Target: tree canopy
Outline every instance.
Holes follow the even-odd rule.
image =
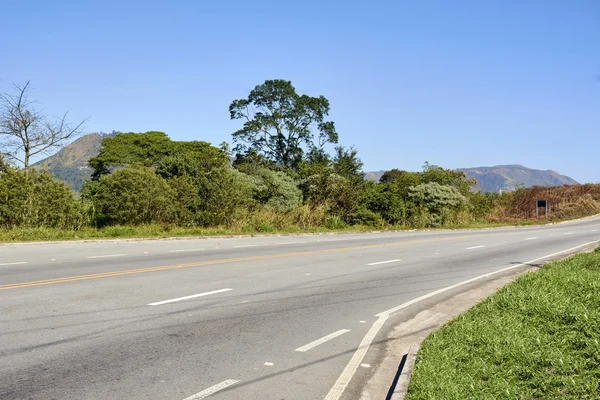
[[[313,97],[306,95],[299,95],[290,81],[282,80],[267,80],[262,84],[255,87],[246,99],[239,99],[232,102],[229,108],[231,119],[241,119],[245,122],[241,129],[233,133],[233,139],[236,144],[235,151],[242,154],[252,150],[277,165],[295,169],[303,158],[304,154],[315,149],[322,149],[327,143],[338,143],[338,136],[333,122],[324,120],[329,113],[330,107],[329,101],[323,96]]]
[[[113,169],[138,163],[145,166],[158,168],[160,172],[165,178],[186,173],[197,174],[198,169],[205,171],[227,164],[228,160],[224,151],[206,142],[200,141],[178,142],[172,141],[164,132],[150,131],[143,133],[124,133],[111,137],[104,138],[98,155],[88,161],[88,165],[95,170],[91,176],[96,179],[111,172]]]

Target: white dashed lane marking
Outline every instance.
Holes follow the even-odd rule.
[[[11,262],[9,263],[0,263],[0,266],[4,266],[19,265],[28,264],[28,262]]]
[[[367,264],[369,266],[378,265],[383,264],[397,262],[402,260],[400,259],[392,259],[394,260],[389,260],[385,261],[375,262]]]
[[[91,256],[85,257],[88,259],[104,258],[117,257],[124,256],[127,254],[112,254],[110,255],[105,255]]]
[[[351,331],[348,329],[342,329],[340,330],[335,332],[331,334],[316,340],[304,346],[295,349],[295,351],[300,352],[305,352],[317,346],[335,338],[344,334]]]
[[[156,306],[170,303],[182,301],[200,297],[216,294],[233,290],[234,289],[228,288],[224,288],[226,289],[222,289],[203,293],[192,295],[177,298],[156,302],[147,304],[150,306]]]
[[[218,384],[208,388],[202,391],[184,399],[185,400],[201,400],[206,398],[209,396],[214,394],[235,384],[239,382],[238,380],[229,379]]]
[[[468,250],[476,249],[485,247],[485,245],[480,245],[478,246],[474,246],[466,248]]]

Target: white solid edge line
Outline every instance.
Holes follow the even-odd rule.
[[[124,256],[127,254],[112,254],[110,255],[106,255],[90,256],[86,257],[87,259],[102,258],[115,257]]]
[[[361,342],[358,348],[350,361],[327,395],[324,400],[338,400],[342,395],[366,354],[373,340],[388,318],[387,315],[378,318]]]
[[[480,245],[478,246],[474,246],[466,248],[468,250],[482,248],[486,246],[484,245]]]
[[[389,260],[385,261],[370,263],[366,265],[371,266],[376,265],[389,263],[401,261],[401,259],[392,259],[394,260]]]
[[[188,397],[183,400],[200,400],[205,398],[239,382],[239,380],[228,379],[228,380],[222,382],[206,389],[189,397]]]
[[[434,291],[405,303],[399,306],[390,309],[376,315],[375,316],[379,317],[385,314],[389,315],[400,310],[425,299],[466,284],[506,271],[517,268],[548,258],[568,252],[590,245],[594,243],[598,243],[598,241],[591,241],[565,250],[544,256],[519,264],[507,267],[485,274],[469,279],[447,287]]]
[[[461,286],[502,272],[521,267],[528,264],[565,253],[599,242],[597,241],[591,241],[562,251],[543,256],[527,262],[505,268],[469,279],[447,287],[429,293],[390,309],[376,315],[379,318],[369,330],[351,359],[336,382],[327,395],[324,400],[338,400],[342,395],[361,363],[375,337],[390,315],[402,309],[426,299]]]
[[[181,301],[209,295],[225,292],[233,290],[234,289],[228,288],[224,288],[226,289],[222,289],[203,293],[176,298],[157,302],[147,304],[149,305],[147,306],[154,306],[166,304]]]
[[[28,262],[11,262],[9,263],[0,263],[0,266],[6,266],[17,265],[28,264]]]
[[[312,342],[304,346],[295,349],[295,351],[300,352],[305,352],[317,346],[344,334],[350,331],[349,329],[342,329],[340,330],[335,332]]]
[[[526,241],[530,240],[534,240],[538,238],[536,237],[531,237],[523,239]]]

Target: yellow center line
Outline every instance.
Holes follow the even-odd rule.
[[[409,244],[433,242],[455,240],[476,237],[481,235],[468,235],[448,238],[426,239],[414,240],[380,244],[367,245],[306,251],[243,257],[202,261],[191,263],[152,267],[134,269],[73,276],[43,280],[25,282],[10,284],[0,285],[0,290],[16,289],[37,286],[94,279],[161,271],[221,264],[273,259],[325,253],[343,252],[348,251],[397,246]],[[485,235],[490,236],[501,235],[506,233]]]

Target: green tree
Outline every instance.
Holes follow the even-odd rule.
[[[448,185],[454,187],[464,196],[469,196],[471,187],[476,184],[476,180],[468,178],[463,172],[443,168],[439,166],[430,164],[425,162],[421,176],[421,183],[430,183],[434,182],[443,185]]]
[[[229,168],[227,155],[224,151],[205,142],[199,141],[193,141],[191,142],[172,142],[170,145],[170,152],[159,159],[157,159],[154,165],[157,169],[157,173],[166,179],[187,175],[194,178],[205,175],[215,168],[221,168],[225,167]]]
[[[393,225],[408,225],[408,215],[407,199],[408,188],[403,187],[399,182],[384,184],[372,182],[368,182],[365,198],[365,203],[367,208],[375,212],[379,213],[386,222]]]
[[[231,119],[241,119],[245,122],[241,129],[233,133],[233,141],[238,144],[235,149],[238,153],[245,153],[249,148],[253,150],[275,164],[288,168],[296,168],[307,151],[323,148],[327,143],[337,143],[338,137],[334,123],[330,121],[325,121],[325,117],[329,114],[330,106],[329,102],[324,96],[314,97],[297,94],[290,81],[280,80],[267,80],[262,84],[255,87],[246,99],[239,99],[232,102],[229,108]],[[315,132],[319,133],[315,139]]]
[[[246,176],[246,180],[252,189],[253,198],[268,208],[282,212],[289,211],[301,205],[302,199],[302,193],[290,176],[280,171],[275,171],[265,168],[261,168]]]
[[[178,203],[182,208],[178,212],[179,217],[186,225],[191,223],[205,226],[229,224],[241,209],[248,209],[252,207],[252,193],[246,181],[239,176],[233,168],[229,166],[227,154],[221,149],[212,146],[205,142],[174,142],[174,150],[172,154],[164,157],[156,163],[156,171],[159,175],[166,179],[175,190]]]
[[[380,179],[380,183],[389,184],[394,183],[398,183],[402,187],[406,187],[415,186],[421,183],[421,178],[420,173],[416,172],[412,172],[396,169],[395,169],[394,169],[385,172]]]
[[[348,149],[338,145],[335,149],[335,153],[333,161],[333,171],[342,176],[350,178],[359,178],[359,180],[365,179],[362,171],[363,163],[357,155],[357,150],[353,148]]]
[[[200,200],[200,209],[198,223],[205,226],[230,225],[240,216],[253,211],[254,203],[252,196],[252,190],[250,186],[243,178],[241,173],[228,166],[224,167],[212,169],[208,174],[202,177],[197,185],[198,193]]]
[[[97,180],[100,176],[108,174],[116,168],[123,167],[137,163],[141,164],[148,167],[155,166],[159,160],[168,155],[173,153],[174,147],[173,143],[166,134],[162,132],[151,131],[143,133],[122,133],[112,137],[104,138],[98,155],[89,160],[88,164],[93,170],[92,178]]]

